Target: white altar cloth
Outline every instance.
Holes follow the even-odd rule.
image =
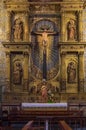
[[[34,108],[32,107],[37,108],[35,107],[39,108],[42,107],[40,108],[46,107],[44,108],[49,107],[47,108],[52,107],[56,107],[54,108],[59,107],[66,107],[67,109],[67,103],[22,103],[21,106],[23,108]]]

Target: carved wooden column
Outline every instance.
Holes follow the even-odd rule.
[[[79,35],[79,41],[82,41],[83,37],[82,24],[82,11],[79,11],[78,14],[78,29],[79,33],[78,31]]]
[[[65,32],[64,21],[64,17],[65,15],[63,10],[61,13],[61,41],[64,42],[65,40]]]
[[[6,40],[9,41],[10,41],[11,35],[11,12],[9,11],[8,10],[7,15],[6,28]]]
[[[60,87],[62,92],[65,92],[66,90],[66,69],[65,62],[66,52],[62,52],[61,55],[61,72],[60,70],[61,76],[61,82],[60,80],[61,87]]]
[[[24,82],[23,86],[23,90],[27,91],[28,87],[28,75],[29,77],[28,72],[29,74],[28,69],[28,63],[29,59],[28,56],[29,58],[28,52],[24,52],[24,62],[23,75]]]
[[[7,76],[6,85],[6,91],[10,91],[10,52],[6,52],[6,62],[7,66],[6,70],[7,72],[6,71]]]
[[[25,27],[24,32],[25,30],[24,39],[27,43],[29,40],[29,25],[30,27],[28,20],[28,12],[25,12]]]
[[[83,52],[79,52],[79,58],[78,56],[79,60],[78,63],[79,61],[79,80],[78,78],[79,82],[78,81],[79,84],[79,92],[83,92],[84,90],[84,61],[83,63],[84,59],[84,54],[83,56],[84,53]]]

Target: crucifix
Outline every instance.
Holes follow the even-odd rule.
[[[42,42],[43,46],[43,79],[45,79],[46,81],[47,77],[47,64],[46,59],[47,55],[46,50],[47,45],[47,41],[43,40]]]
[[[54,31],[52,32],[53,31],[49,31],[45,28],[44,27],[43,31],[39,31],[34,33],[37,35],[41,35],[42,36],[42,40],[43,52],[43,79],[47,80],[47,52],[48,40],[48,36],[50,35],[54,35],[58,33]]]

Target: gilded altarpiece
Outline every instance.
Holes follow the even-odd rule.
[[[7,101],[22,102],[54,102],[67,101],[71,99],[80,99],[84,91],[84,62],[83,64],[84,56],[84,46],[82,32],[82,22],[83,2],[79,2],[75,1],[74,2],[62,1],[52,3],[48,2],[45,4],[41,1],[36,3],[30,2],[23,0],[23,2],[14,2],[9,1],[5,3],[6,7],[7,15],[8,16],[6,30],[6,40],[3,44],[5,48],[6,52],[6,57],[8,66],[7,73],[7,80],[6,91],[4,92],[4,96],[3,100],[9,102]]]

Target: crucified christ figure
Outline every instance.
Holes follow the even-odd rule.
[[[43,36],[42,37],[42,43],[47,43],[48,40],[48,36],[51,35],[56,35],[58,33],[54,31],[55,32],[51,32],[46,29],[45,28],[42,32],[38,31],[40,32],[35,32],[35,34]]]
[[[54,31],[48,31],[47,29],[43,29],[43,31],[39,31],[34,33],[34,34],[42,36],[42,43],[44,53],[46,50],[46,48],[48,44],[48,36],[53,35],[58,35],[58,33]]]
[[[38,31],[37,32],[34,32],[34,35],[40,35],[41,36],[42,42],[39,42],[40,50],[39,50],[40,52],[39,52],[41,54],[42,60],[43,62],[42,63],[44,64],[42,66],[43,66],[43,77],[44,79],[47,79],[47,61],[50,60],[48,58],[49,57],[49,53],[50,53],[50,46],[51,46],[51,43],[52,41],[49,41],[50,39],[47,37],[51,35],[57,35],[58,33],[54,31],[51,31],[45,28],[43,28],[42,30]],[[48,44],[48,41],[50,44]],[[41,50],[41,47],[42,47],[42,50]],[[40,43],[42,43],[42,44],[40,44]],[[43,45],[41,46],[41,45]]]

